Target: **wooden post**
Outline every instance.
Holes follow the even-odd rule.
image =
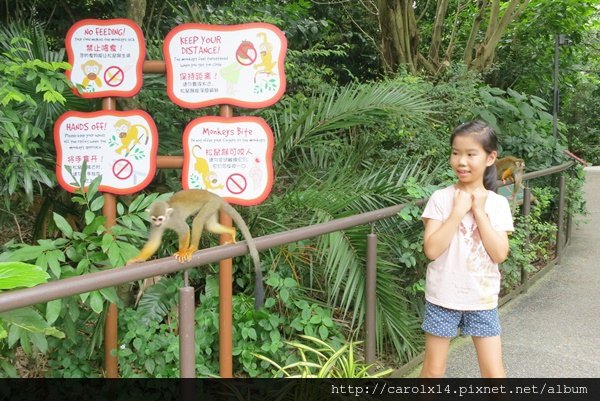
[[[233,316],[232,307],[232,259],[227,259],[220,262],[219,277],[220,282],[219,291],[219,325],[220,337],[219,348],[220,352],[219,356],[220,374],[222,378],[233,378],[232,367],[232,350],[233,346],[232,333]],[[231,106],[224,105],[220,107],[220,117],[232,117],[233,111]],[[232,221],[231,217],[224,213],[220,213],[220,223],[225,226],[232,227]],[[220,237],[220,244],[225,244],[232,240],[228,234],[222,234]]]
[[[116,305],[112,303],[108,305],[108,311],[105,319],[104,336],[105,362],[106,378],[119,378],[118,367],[118,358],[116,354],[118,346],[118,309]],[[116,196],[109,193],[104,193],[104,198],[103,215],[106,219],[105,227],[109,233],[111,228],[116,222]],[[116,110],[116,100],[112,98],[102,98],[102,110],[109,111]]]

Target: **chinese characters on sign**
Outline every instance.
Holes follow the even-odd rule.
[[[84,160],[88,164],[85,180],[86,187],[96,176],[103,175],[99,190],[121,195],[134,193],[146,187],[155,176],[158,136],[155,123],[145,111],[136,110],[134,111],[100,111],[91,113],[67,112],[60,117],[54,127],[54,137],[57,154],[57,162],[56,173],[59,184],[66,190],[72,192],[77,189]]]
[[[284,65],[287,42],[283,33],[272,24],[254,23],[231,26],[222,26],[188,23],[175,28],[167,35],[164,45],[168,97],[181,107],[196,108],[225,104],[250,108],[260,108],[272,105],[282,97],[285,90]],[[156,168],[158,134],[154,121],[145,111],[130,111],[68,112],[59,118],[54,127],[54,137],[57,153],[57,179],[62,188],[72,192],[78,188],[84,160],[87,166],[85,186],[101,174],[100,190],[116,194],[132,194],[144,188],[152,181]],[[183,140],[184,162],[182,178],[183,188],[202,188],[218,194],[232,203],[246,206],[260,204],[270,193],[273,183],[272,155],[274,143],[272,131],[263,119],[255,117],[203,117],[193,121],[186,127]],[[142,31],[134,22],[126,19],[97,20],[87,19],[78,22],[69,29],[66,39],[66,47],[72,69],[66,73],[78,89],[76,93],[83,98],[128,97],[138,94],[143,82],[142,69],[145,57],[145,43]]]
[[[196,188],[205,189],[215,193],[235,204],[248,206],[260,204],[270,193],[273,182],[272,153],[274,144],[272,131],[263,119],[256,117],[203,117],[194,120],[186,127],[183,140],[184,158],[182,184],[185,189]]]
[[[279,100],[285,91],[284,61],[287,44],[286,38],[277,27],[264,23],[254,23],[231,26],[218,26],[190,23],[178,26],[167,35],[164,44],[164,50],[167,73],[167,93],[174,103],[187,108],[197,108],[220,104],[230,104],[236,106],[251,108],[260,108],[270,106]]]
[[[93,98],[115,96],[127,97],[134,96],[142,87],[142,68],[145,55],[145,43],[142,31],[134,22],[124,19],[101,20],[87,19],[78,22],[70,28],[67,34],[66,41],[69,62],[72,66],[71,70],[67,72],[67,76],[80,89],[74,93],[86,98]]]

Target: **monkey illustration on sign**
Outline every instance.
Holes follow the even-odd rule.
[[[199,175],[201,175],[206,190],[216,190],[221,189],[225,186],[222,184],[217,184],[218,181],[216,177],[216,173],[210,170],[209,164],[207,160],[197,153],[196,150],[200,150],[202,149],[199,145],[195,145],[192,149],[192,153],[196,160],[194,168]]]
[[[257,248],[246,224],[240,214],[227,202],[219,196],[206,190],[192,189],[177,192],[166,202],[160,201],[154,202],[147,211],[150,216],[151,223],[149,239],[137,256],[126,263],[129,264],[145,261],[153,255],[161,244],[163,234],[166,229],[170,229],[176,232],[179,238],[179,249],[173,256],[181,263],[191,260],[193,253],[198,249],[203,229],[215,234],[230,234],[233,243],[235,243],[236,232],[235,228],[222,225],[218,222],[218,212],[221,210],[231,216],[246,240],[255,268],[255,305],[257,309],[263,305],[264,299],[264,290],[261,267]],[[194,215],[190,238],[190,229],[186,221],[188,217]]]
[[[149,138],[149,133],[147,128],[140,124],[132,124],[128,121],[124,119],[119,119],[115,124],[117,134],[122,144],[114,151],[122,155],[124,151],[126,156],[130,153],[137,144],[139,144],[141,139],[145,136],[145,144],[148,144]]]
[[[88,60],[83,64],[81,66],[84,74],[84,78],[82,82],[83,87],[87,88],[91,81],[99,88],[102,87],[102,82],[99,76],[100,72],[102,69],[102,65],[94,60]]]
[[[262,38],[262,42],[259,46],[260,55],[261,59],[261,63],[254,65],[255,70],[256,69],[262,68],[256,72],[254,76],[254,82],[256,82],[256,79],[259,73],[260,74],[274,75],[273,71],[277,63],[278,62],[273,62],[273,55],[272,57],[273,45],[268,41],[266,32],[261,32],[256,35],[261,38]]]

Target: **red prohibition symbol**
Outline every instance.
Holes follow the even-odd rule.
[[[226,186],[230,193],[237,195],[245,191],[247,187],[247,182],[246,178],[242,175],[237,173],[233,173],[226,180]]]
[[[244,40],[238,47],[236,51],[236,59],[238,63],[244,66],[248,66],[252,64],[256,61],[258,55],[253,43],[248,41]]]
[[[119,86],[123,82],[124,78],[124,72],[120,67],[116,66],[111,66],[106,69],[104,75],[104,80],[109,86],[114,87]]]
[[[133,167],[131,162],[125,159],[119,159],[113,164],[112,171],[115,177],[119,179],[124,180],[128,179],[133,173]]]

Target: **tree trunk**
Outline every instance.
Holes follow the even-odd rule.
[[[449,0],[441,0],[438,1],[436,14],[430,47],[429,50],[429,54],[428,58],[431,63],[438,64],[439,62],[439,50],[441,45],[442,39],[442,33],[444,25],[446,13],[447,11]]]
[[[147,0],[127,0],[127,18],[132,20],[142,28],[144,18],[146,13],[146,6]]]
[[[526,8],[530,0],[511,0],[501,17],[500,14],[500,0],[493,0],[489,21],[484,40],[476,46],[475,59],[469,62],[469,66],[479,71],[484,71],[490,68],[494,60],[496,49],[498,44],[505,33],[510,23],[518,18]]]
[[[471,31],[465,47],[464,56],[464,61],[467,66],[471,66],[473,58],[473,53],[475,45],[476,38],[479,31],[480,25],[483,20],[487,6],[489,0],[483,0],[479,2],[479,12],[473,21]]]
[[[418,60],[417,53],[419,39],[412,1],[408,0],[377,0],[378,17],[382,36],[382,51],[384,67],[388,72],[395,72],[399,65],[406,65],[411,73],[416,73]]]
[[[389,73],[395,73],[400,65],[405,65],[411,73],[416,73],[420,67],[435,75],[439,73],[441,66],[447,65],[451,60],[440,60],[440,49],[443,42],[443,31],[450,0],[437,0],[436,13],[428,55],[420,54],[418,50],[420,38],[412,0],[375,0],[378,13],[378,18],[382,37],[381,50],[384,68]],[[510,23],[517,19],[526,8],[530,0],[476,0],[478,11],[472,22],[470,33],[465,46],[463,59],[468,68],[480,71],[484,71],[490,68],[494,60],[496,49],[502,37],[506,32]],[[449,59],[453,53],[459,20],[464,16],[462,2],[458,0],[453,28],[449,40],[445,56]],[[468,1],[465,7],[469,6]]]

